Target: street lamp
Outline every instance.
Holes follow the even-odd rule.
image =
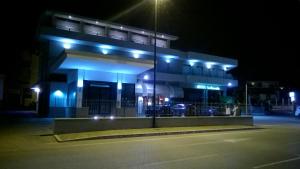
[[[246,83],[246,91],[245,98],[246,96],[245,101],[246,111],[246,115],[248,115],[248,105],[247,107],[248,101],[248,95],[247,97],[248,93],[248,89],[247,82]]]
[[[154,70],[153,77],[153,110],[152,125],[153,129],[156,125],[156,120],[155,122],[156,114],[156,70],[157,54],[156,47],[157,39],[156,41],[157,31],[157,22],[158,0],[155,0],[155,6],[154,23],[154,68],[153,72]]]
[[[245,87],[246,85],[245,89],[246,87],[245,92],[246,92],[245,96],[246,98],[245,99],[246,111],[246,115],[248,115],[248,83],[246,80],[246,83]],[[251,85],[254,86],[255,84],[255,82],[251,82]]]
[[[32,87],[34,88],[30,88],[36,93],[36,113],[38,113],[39,101],[39,95],[40,91],[41,91],[39,87]]]

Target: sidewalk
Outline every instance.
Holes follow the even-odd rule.
[[[197,133],[212,132],[231,131],[246,130],[261,129],[261,128],[254,126],[227,125],[223,126],[210,126],[188,127],[180,127],[160,128],[156,128],[134,129],[112,130],[86,132],[76,133],[60,134],[54,135],[55,139],[59,142],[78,141],[82,140],[103,139],[123,138],[134,137],[152,136],[165,135],[171,135],[184,134]]]

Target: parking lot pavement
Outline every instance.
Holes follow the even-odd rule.
[[[50,129],[51,123],[35,125],[31,124],[11,126],[11,129],[2,128],[1,133],[1,139],[0,168],[11,169],[42,168],[40,169],[57,168],[71,169],[78,168],[102,168],[106,169],[123,168],[152,168],[162,169],[171,168],[185,168],[192,169],[205,168],[209,169],[216,168],[226,168],[230,169],[237,168],[252,168],[279,168],[283,169],[288,168],[299,168],[300,164],[300,125],[293,119],[273,117],[273,118],[257,119],[256,123],[265,126],[263,130],[237,131],[180,135],[166,136],[157,136],[133,138],[128,138],[82,141],[74,142],[58,143],[46,134]],[[8,135],[14,141],[3,139],[3,135]],[[4,152],[2,148],[5,144],[5,150],[10,150]]]

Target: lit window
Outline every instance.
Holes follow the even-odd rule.
[[[144,75],[143,79],[145,80],[149,80],[149,76],[148,75]]]

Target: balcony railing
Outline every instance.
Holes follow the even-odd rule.
[[[144,34],[132,33],[128,31],[122,30],[112,29],[108,27],[97,25],[97,23],[93,24],[82,22],[74,21],[70,19],[55,18],[53,25],[58,29],[74,32],[87,34],[97,36],[102,36],[124,41],[128,41],[139,44],[146,45],[154,45],[154,41],[152,37],[150,36],[145,36]],[[170,47],[169,46],[167,40],[161,39],[157,39],[157,47],[166,48]]]

